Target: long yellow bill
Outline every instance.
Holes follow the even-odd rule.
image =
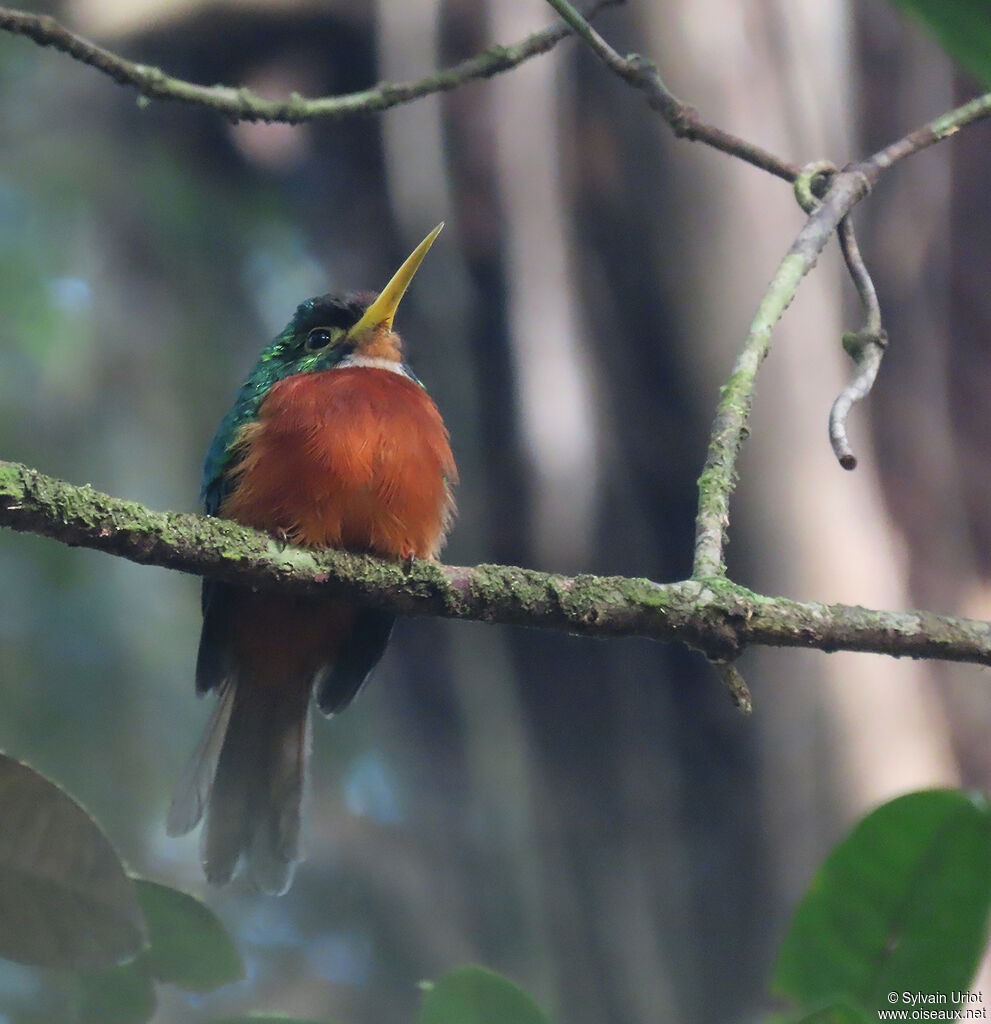
[[[411,281],[432,244],[444,226],[443,221],[430,232],[405,261],[378,296],[367,309],[361,318],[348,333],[351,338],[379,329],[391,330],[395,313]]]

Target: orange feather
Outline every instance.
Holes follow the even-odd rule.
[[[243,428],[237,442],[242,451],[231,492],[221,507],[220,516],[286,536],[292,542],[315,547],[337,547],[395,557],[436,558],[455,510],[450,487],[458,479],[446,429],[436,407],[423,388],[404,375],[389,370],[356,366],[290,377],[275,384],[261,406],[258,419]]]

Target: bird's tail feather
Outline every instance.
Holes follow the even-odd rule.
[[[182,836],[193,830],[201,820],[206,809],[218,762],[234,703],[235,686],[225,684],[219,689],[218,698],[199,743],[187,762],[178,781],[166,819],[166,831],[169,836]]]
[[[249,877],[261,891],[276,894],[287,891],[300,854],[299,841],[302,805],[310,743],[309,730],[309,687],[264,687],[231,678],[223,684],[216,707],[201,742],[183,774],[167,820],[168,833],[176,835],[191,831],[206,812],[202,846],[204,868],[208,879],[217,884],[229,882],[243,856]]]

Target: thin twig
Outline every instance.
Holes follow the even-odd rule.
[[[842,468],[852,470],[858,465],[847,434],[847,419],[852,405],[868,395],[874,384],[887,343],[887,335],[882,326],[881,310],[875,287],[859,249],[851,219],[847,214],[839,223],[837,230],[845,263],[857,290],[865,317],[864,327],[860,331],[844,333],[842,340],[844,348],[858,367],[854,379],[840,394],[832,405],[829,418],[829,434],[831,446]],[[796,199],[803,210],[810,215],[815,212],[837,171],[836,166],[826,160],[806,165],[795,182],[794,191]]]
[[[879,336],[883,330],[880,306],[875,287],[859,249],[852,223],[848,215],[841,222],[838,228],[839,239],[842,253],[849,272],[857,290],[865,317],[863,332]]]
[[[769,349],[772,329],[792,300],[804,276],[810,272],[833,232],[854,206],[870,192],[882,174],[896,162],[954,134],[959,128],[991,115],[991,92],[956,108],[861,161],[832,176],[827,193],[809,217],[779,267],[761,301],[727,384],[723,387],[713,423],[707,455],[700,479],[693,578],[725,577],[724,552],[729,521],[729,500],[735,483],[736,459],[747,432],[757,372]],[[861,387],[867,382],[867,373],[857,376]],[[807,185],[812,189],[812,174]]]
[[[834,402],[829,415],[829,437],[834,452],[841,466],[848,470],[856,469],[857,461],[848,439],[846,422],[852,405],[866,397],[870,392],[876,379],[889,339],[883,327],[880,306],[875,287],[859,250],[849,214],[838,225],[838,234],[845,263],[857,289],[865,316],[865,325],[860,331],[844,333],[842,340],[844,349],[853,359],[857,369],[854,379],[840,394]]]
[[[344,599],[405,613],[520,625],[601,637],[638,636],[687,644],[717,662],[731,662],[749,645],[785,646],[826,651],[846,650],[991,665],[991,623],[935,615],[928,612],[891,612],[853,606],[806,603],[758,595],[728,580],[688,580],[667,584],[621,577],[563,576],[508,566],[456,567],[417,559],[411,567],[347,552],[286,547],[270,536],[229,521],[189,514],[153,512],[142,506],[54,479],[20,465],[0,461],[0,525],[124,557],[139,564],[154,565],[263,589]]]
[[[733,661],[714,661],[712,663],[726,687],[731,699],[736,707],[741,713],[749,715],[753,710],[752,696],[749,687]]]
[[[804,166],[794,181],[793,190],[794,197],[803,211],[808,215],[813,214],[821,204],[823,196],[827,193],[832,180],[838,172],[838,168],[831,161],[821,160],[809,163]]]
[[[890,144],[861,164],[862,170],[875,180],[879,174],[897,162],[949,137],[967,125],[991,116],[991,92],[977,97],[939,117]]]
[[[134,86],[141,95],[150,99],[170,100],[203,106],[234,120],[294,123],[378,112],[434,93],[452,90],[472,80],[490,77],[515,67],[534,56],[544,53],[573,32],[569,26],[558,24],[535,33],[513,45],[495,46],[450,68],[422,78],[400,83],[383,82],[370,89],[338,96],[307,98],[293,92],[288,99],[268,100],[243,87],[203,86],[170,76],[157,67],[132,62],[73,33],[51,17],[0,7],[0,30],[25,36],[41,46],[50,46],[111,77],[117,84]],[[603,0],[590,10],[589,18],[602,9],[622,0]]]
[[[854,470],[858,464],[848,439],[846,423],[851,407],[868,395],[876,379],[887,343],[887,334],[883,330],[879,333],[857,332],[845,332],[842,339],[844,348],[854,361],[857,367],[854,379],[838,396],[831,407],[829,418],[829,437],[834,453],[843,469]]]
[[[704,122],[695,108],[681,101],[667,88],[654,64],[640,55],[621,57],[589,23],[587,19],[567,0],[548,0],[548,2],[609,69],[633,86],[643,91],[650,106],[659,112],[678,137],[701,142],[740,159],[790,182],[797,177],[800,168],[783,160],[766,150],[731,133]]]
[[[815,265],[820,253],[849,209],[869,192],[869,181],[856,171],[838,174],[818,209],[810,216],[779,266],[759,306],[727,384],[723,386],[713,424],[707,456],[699,482],[699,508],[696,520],[695,561],[693,573],[696,577],[724,576],[723,553],[729,519],[729,500],[735,481],[736,458],[746,434],[757,373],[769,350],[772,330],[792,300],[803,278]]]

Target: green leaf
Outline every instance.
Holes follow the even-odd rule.
[[[991,811],[985,798],[947,790],[932,790],[901,796],[870,813],[830,854],[795,913],[790,930],[781,947],[774,977],[774,989],[807,1007],[847,1000],[871,1009],[893,1005],[889,995],[911,992],[939,995],[967,989],[987,940],[991,894]]]
[[[208,992],[244,977],[244,967],[238,950],[214,913],[200,901],[188,894],[154,882],[138,879],[136,883],[138,901],[144,914],[149,936],[149,947],[141,958],[142,967],[157,980],[172,983],[190,992]]]
[[[144,926],[133,887],[114,849],[91,817],[59,787],[27,766],[0,753],[0,956],[25,964],[61,968],[102,967],[116,964],[139,953],[145,943]]]
[[[274,1015],[268,1015],[264,1014],[221,1018],[209,1021],[205,1024],[333,1024],[333,1022],[319,1021]]]
[[[89,973],[82,974],[78,981],[81,996],[76,1019],[79,1024],[145,1024],[153,1015],[157,1006],[153,982],[143,971],[133,965],[127,965]]]
[[[548,1018],[524,991],[503,976],[480,967],[470,966],[453,970],[435,982],[425,985],[425,995],[417,1020],[419,1024],[548,1024]]]
[[[802,1018],[795,1024],[873,1024],[873,1020],[862,1010],[847,1003],[838,1003],[814,1012],[810,1015]]]
[[[894,0],[896,5],[915,19],[934,37],[952,58],[983,81],[987,85],[991,86],[991,5],[985,0]]]

